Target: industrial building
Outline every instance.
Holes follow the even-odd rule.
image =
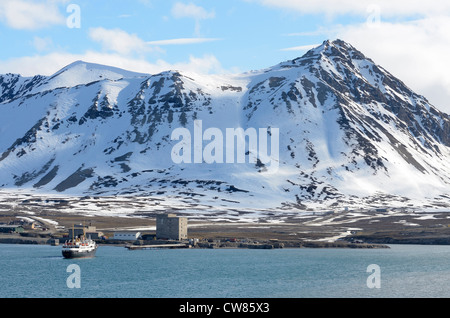
[[[22,233],[24,230],[23,226],[19,225],[11,225],[1,224],[0,227],[0,232],[3,233]]]
[[[138,239],[141,237],[141,233],[139,232],[133,232],[127,231],[129,232],[115,232],[113,238],[115,240],[133,241]]]
[[[179,217],[174,214],[163,214],[157,216],[156,221],[156,239],[180,240],[187,239],[187,217]]]
[[[89,237],[94,240],[98,238],[104,234],[102,233],[97,232],[96,227],[94,226],[88,225],[88,226],[80,224],[76,224],[70,229],[68,229],[68,233],[69,239],[73,239],[75,237],[81,237],[84,233],[89,239]]]

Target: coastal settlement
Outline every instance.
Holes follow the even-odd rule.
[[[251,237],[251,233],[248,233],[248,237],[232,235],[237,233],[221,233],[223,237],[218,237],[215,232],[207,233],[188,229],[188,218],[171,213],[164,213],[155,215],[154,226],[140,227],[121,227],[97,228],[91,221],[87,224],[83,222],[65,226],[60,226],[35,218],[18,218],[7,223],[0,224],[0,243],[17,244],[44,244],[59,245],[65,241],[79,236],[84,233],[100,245],[110,245],[123,246],[131,250],[162,248],[242,248],[265,249],[315,247],[328,247],[337,248],[341,247],[354,248],[386,248],[386,245],[380,244],[365,243],[359,240],[346,241],[342,240],[337,240],[333,242],[309,240],[290,239],[273,237]]]

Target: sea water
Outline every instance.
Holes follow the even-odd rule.
[[[173,249],[131,250],[115,246],[100,246],[95,257],[90,259],[62,259],[61,246],[33,245],[18,245],[0,244],[0,298],[71,298],[75,297],[110,298],[280,298],[351,297],[450,297],[450,246],[391,245],[389,249],[316,249],[312,248],[259,250],[249,249]]]

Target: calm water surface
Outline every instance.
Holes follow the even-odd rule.
[[[94,259],[62,259],[60,247],[47,246],[1,244],[0,249],[0,297],[28,298],[90,297],[113,298],[117,297],[152,298],[164,297],[175,298],[183,297],[256,298],[352,297],[450,297],[450,246],[392,245],[390,249],[286,249],[264,250],[238,249],[170,249],[130,251],[122,247],[100,246]],[[368,288],[367,281],[372,272],[367,272],[367,268],[371,263],[380,267],[380,288]],[[67,266],[77,264],[80,270],[80,288],[69,288],[66,281],[73,272],[67,272]]]

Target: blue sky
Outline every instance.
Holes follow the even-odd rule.
[[[241,72],[269,67],[283,61],[303,55],[307,49],[328,39],[340,38],[350,43],[398,77],[441,109],[450,112],[450,71],[450,62],[447,56],[450,51],[450,5],[446,1],[430,0],[425,4],[419,1],[363,0],[356,1],[310,0],[135,0],[128,1],[104,0],[0,0],[0,73],[19,73],[26,76],[37,74],[50,75],[71,62],[79,60],[116,66],[135,71],[154,73],[168,69],[176,69],[201,73],[220,73]]]
[[[303,54],[307,50],[291,51],[283,51],[283,49],[305,45],[319,44],[327,37],[323,35],[313,36],[296,36],[291,33],[311,32],[327,24],[327,20],[318,14],[305,15],[287,10],[277,10],[251,2],[238,0],[181,2],[157,0],[149,1],[87,0],[79,0],[75,2],[62,1],[58,7],[63,18],[69,18],[72,12],[66,12],[66,7],[71,3],[76,4],[80,7],[81,28],[70,28],[62,23],[47,25],[43,23],[33,28],[11,28],[5,23],[0,27],[2,47],[0,59],[5,60],[22,56],[43,55],[52,52],[83,54],[88,50],[105,53],[118,53],[102,42],[92,38],[92,31],[98,28],[109,30],[121,30],[137,37],[145,42],[191,38],[203,39],[205,42],[190,44],[154,45],[148,44],[148,51],[138,50],[134,52],[119,52],[130,58],[144,58],[151,63],[161,59],[171,64],[188,62],[191,56],[201,58],[206,55],[213,56],[219,61],[224,70],[237,70],[244,71],[267,67]],[[184,15],[176,11],[176,7],[183,11],[183,6],[179,4],[184,4]]]

